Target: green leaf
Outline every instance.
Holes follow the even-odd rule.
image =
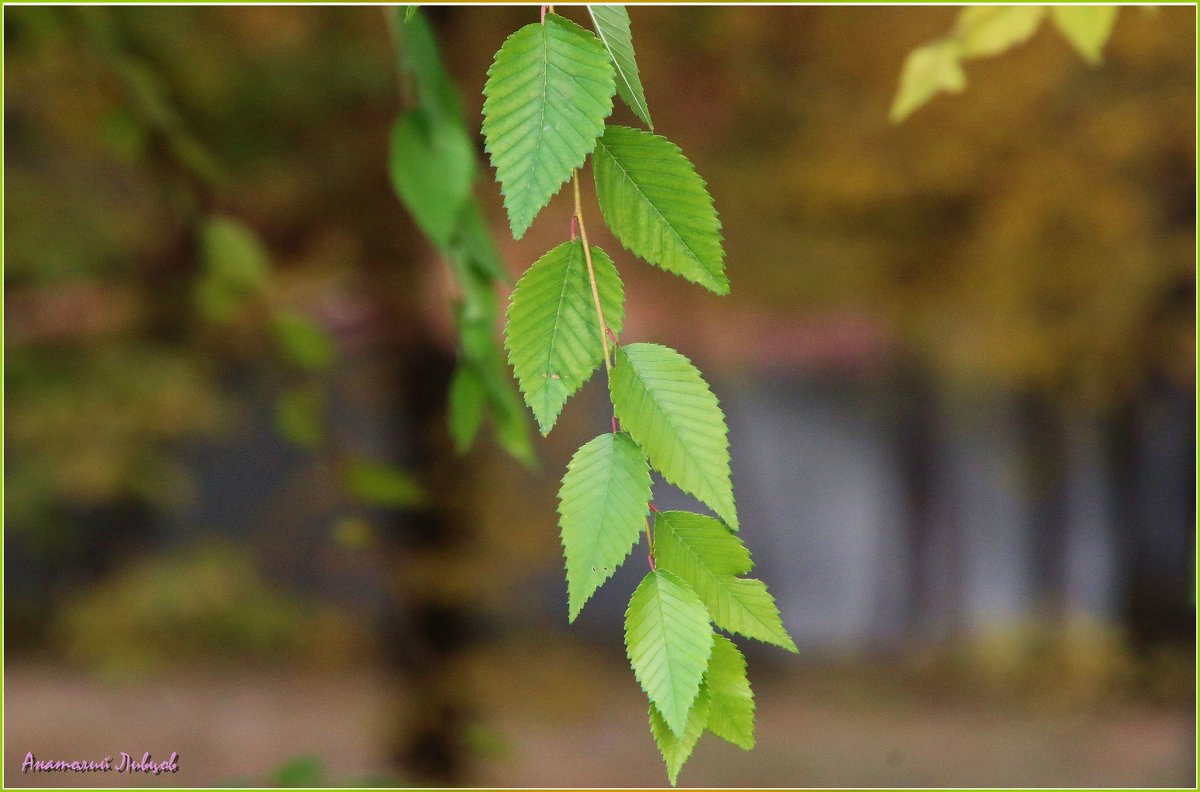
[[[303,756],[288,760],[273,771],[272,786],[290,787],[325,786],[327,778],[323,762],[320,758],[311,756]]]
[[[569,464],[559,493],[561,536],[565,555],[569,602],[569,620],[573,622],[588,599],[615,571],[639,540],[651,494],[651,481],[649,467],[643,453],[628,435],[622,432],[604,434],[588,442],[575,453]]]
[[[327,403],[325,388],[311,386],[290,389],[281,394],[275,404],[275,423],[280,434],[289,441],[310,450],[319,446],[324,436],[324,416]]]
[[[465,259],[474,271],[491,281],[512,282],[512,278],[507,271],[479,202],[472,196],[464,205],[458,220],[454,244],[452,249],[455,256]]]
[[[681,579],[669,572],[656,570],[649,572],[632,595],[625,619],[627,653],[638,682],[661,714],[667,726],[677,736],[684,736],[688,712],[696,698],[711,654],[714,636],[705,607],[696,594]]]
[[[654,523],[655,539],[655,557],[659,566],[673,572],[691,583],[704,600],[704,594],[692,581],[703,580],[706,575],[735,576],[748,573],[753,565],[748,551],[741,540],[719,521],[704,515],[680,511],[661,511],[656,514]]]
[[[624,5],[589,5],[588,10],[597,34],[608,50],[616,75],[616,89],[620,97],[652,131],[653,126],[633,49],[630,19]]]
[[[733,642],[721,635],[716,635],[712,655],[703,683],[710,701],[707,728],[719,737],[746,750],[751,750],[755,744],[754,728],[755,708],[752,689],[747,677],[745,658]]]
[[[460,454],[465,453],[471,446],[483,420],[486,402],[486,388],[480,376],[471,365],[463,363],[459,365],[451,381],[448,399],[448,416],[449,428],[456,450]]]
[[[537,468],[537,459],[534,451],[526,413],[498,353],[481,362],[481,371],[488,396],[496,438],[503,448],[513,457],[530,469]]]
[[[1073,6],[1052,6],[1051,11],[1052,20],[1057,28],[1086,61],[1097,65],[1101,60],[1102,51],[1112,32],[1118,12],[1118,6],[1071,5]]]
[[[461,332],[463,349],[469,360],[477,360],[494,356],[499,358],[499,348],[495,330],[495,320],[498,310],[498,299],[492,278],[480,272],[478,268],[472,266],[468,257],[451,255],[450,260],[462,298],[454,304],[455,321]]]
[[[601,210],[615,237],[630,251],[649,262],[719,294],[728,294],[729,288],[725,272],[720,221],[704,181],[678,147],[663,137],[641,130],[613,125],[608,127],[596,147],[594,158],[596,187]]]
[[[393,42],[402,76],[411,75],[421,107],[439,120],[462,123],[464,119],[461,99],[452,77],[446,70],[439,52],[435,35],[425,14],[417,10],[418,6],[410,6],[403,11],[404,19],[400,19],[402,7],[395,7],[390,18]]]
[[[420,506],[424,503],[425,495],[422,489],[409,474],[390,465],[366,459],[357,458],[349,461],[344,472],[345,485],[354,497],[368,504],[394,508],[411,508]]]
[[[652,735],[665,761],[671,785],[676,785],[679,772],[692,753],[703,732],[711,711],[710,698],[704,687],[702,686],[688,715],[682,734],[678,736],[669,728],[665,720],[654,704],[650,704],[648,714]]]
[[[590,378],[595,368],[603,362],[603,340],[581,241],[571,241],[560,244],[531,265],[518,282],[512,294],[505,331],[505,346],[521,389],[543,435],[550,431],[566,401]],[[606,322],[614,333],[619,332],[623,318],[623,288],[614,264],[600,248],[592,247],[591,252],[598,290]]]
[[[655,468],[659,470],[667,481],[694,495],[709,506],[730,526],[736,530],[738,523],[732,491],[726,423],[717,400],[697,370],[685,356],[665,346],[640,343],[616,348],[613,368],[610,378],[610,393],[615,412],[623,427],[644,450]]]
[[[890,118],[895,123],[901,121],[940,92],[960,93],[966,86],[966,78],[961,66],[959,46],[956,42],[947,40],[925,45],[911,52],[905,62],[901,75],[899,88],[890,112]]]
[[[390,174],[393,187],[420,228],[439,248],[446,249],[450,244],[466,202],[470,195],[475,173],[475,150],[465,129],[457,122],[440,120],[420,107],[400,116],[392,130],[389,156]]]
[[[1041,6],[1026,5],[1020,6],[995,6],[984,5],[964,7],[960,12],[955,25],[955,34],[959,39],[961,58],[973,58],[995,56],[1028,39],[1035,33],[1045,14],[1045,8]]]
[[[296,366],[307,371],[320,372],[328,370],[335,362],[336,350],[333,339],[324,327],[308,316],[294,311],[285,310],[276,314],[273,319],[273,327],[277,341],[286,357]]]
[[[708,592],[713,599],[706,601],[714,622],[722,629],[771,644],[797,654],[798,649],[784,627],[776,604],[765,583],[757,579],[724,577],[719,579],[716,586]]]
[[[202,259],[207,272],[236,287],[248,291],[260,290],[265,286],[268,276],[269,258],[265,247],[255,230],[236,218],[218,215],[206,219],[201,231]]]
[[[603,44],[591,33],[557,14],[547,14],[543,24],[533,23],[518,30],[504,42],[488,72],[483,110],[485,147],[497,172],[514,238],[520,239],[540,211],[595,147],[595,141],[603,131],[605,118],[611,113],[615,74]]]
[[[200,243],[203,272],[196,286],[195,298],[199,307],[212,322],[227,322],[249,297],[261,293],[267,284],[269,273],[269,261],[266,249],[254,230],[236,219],[222,216],[213,216],[201,228]]]
[[[784,628],[775,602],[762,581],[735,577],[750,570],[749,554],[740,540],[716,520],[683,512],[661,512],[655,517],[655,556],[658,567],[676,574],[698,594],[718,627],[785,648],[794,652],[796,647]]]

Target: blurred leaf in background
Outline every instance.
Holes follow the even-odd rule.
[[[355,788],[359,787],[372,788],[406,786],[393,777],[385,776],[357,776],[341,779],[331,778],[322,759],[315,756],[299,756],[280,764],[263,779],[247,779],[218,783],[214,786],[221,787],[306,788],[310,789],[345,787]]]
[[[425,504],[425,495],[412,476],[393,466],[375,461],[361,458],[351,460],[346,467],[345,482],[351,494],[367,504],[392,508],[416,508]]]
[[[393,189],[421,230],[448,260],[458,291],[453,314],[460,339],[460,360],[450,388],[447,416],[449,434],[459,455],[471,448],[486,415],[492,416],[497,441],[510,455],[530,467],[535,461],[527,417],[521,408],[496,338],[499,309],[496,285],[510,280],[473,189],[479,170],[475,145],[467,132],[462,100],[439,52],[434,32],[425,15],[416,6],[400,6],[386,10],[404,103],[410,107],[394,123],[389,150],[389,169]]]
[[[275,337],[286,359],[302,370],[315,373],[326,372],[334,365],[337,353],[334,343],[328,332],[312,318],[300,312],[291,310],[281,310],[275,314],[272,321]]]
[[[397,121],[391,137],[390,172],[393,186],[421,229],[439,248],[446,249],[455,235],[463,209],[464,202],[469,198],[476,174],[474,146],[463,127],[455,121],[444,120],[422,108],[416,108],[405,113]]]
[[[215,216],[205,221],[201,231],[201,261],[202,271],[195,292],[200,309],[210,321],[225,322],[252,297],[260,296],[267,286],[269,275],[269,259],[262,243],[254,231],[235,218]]]
[[[284,438],[303,448],[314,449],[318,447],[326,436],[326,431],[324,417],[328,403],[327,390],[323,387],[310,384],[291,388],[283,392],[276,401],[275,421],[277,429]]]

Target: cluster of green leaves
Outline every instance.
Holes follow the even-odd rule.
[[[513,236],[520,238],[566,181],[574,180],[576,219],[581,238],[561,243],[530,265],[513,289],[504,342],[521,391],[543,435],[552,429],[567,400],[604,364],[614,416],[613,428],[584,444],[572,457],[561,484],[559,509],[571,621],[630,554],[645,530],[651,569],[631,596],[626,618],[626,649],[635,675],[648,697],[651,732],[663,755],[672,784],[705,729],[747,750],[754,745],[754,704],[743,655],[717,628],[796,651],[764,582],[748,578],[751,557],[740,539],[730,475],[728,431],[718,400],[693,364],[676,350],[650,343],[617,344],[624,317],[622,281],[609,254],[588,244],[579,198],[578,170],[591,154],[599,206],[613,234],[630,253],[721,295],[728,292],[720,223],[706,185],[678,147],[650,130],[606,123],[618,95],[648,128],[652,122],[634,55],[629,16],[622,6],[589,6],[594,33],[553,12],[511,34],[495,56],[485,87],[483,136],[500,184]],[[650,532],[651,466],[670,482],[710,507],[717,517],[681,512],[657,512]]]
[[[250,312],[265,318],[277,352],[285,368],[285,382],[275,404],[275,425],[281,437],[308,451],[328,453],[336,463],[346,495],[356,503],[394,509],[421,508],[424,494],[411,475],[391,465],[345,452],[330,440],[328,428],[329,378],[337,358],[336,342],[321,324],[303,312],[281,306],[272,295],[271,262],[267,247],[253,228],[232,216],[216,215],[204,219],[199,231],[201,270],[193,290],[193,300],[200,315],[215,326],[229,325]]]
[[[454,311],[460,335],[459,364],[451,382],[448,407],[450,432],[458,451],[465,452],[473,443],[484,420],[490,415],[497,439],[511,455],[530,465],[534,459],[528,423],[507,372],[494,332],[499,313],[496,285],[510,281],[474,190],[479,174],[475,145],[467,129],[461,99],[450,75],[445,71],[429,21],[416,6],[390,8],[389,15],[401,81],[413,105],[397,119],[391,133],[389,171],[394,190],[421,230],[449,263],[461,294]]]
[[[253,228],[236,218],[225,215],[213,215],[203,221],[199,230],[201,272],[194,286],[193,299],[201,315],[209,322],[216,325],[231,324],[247,312],[256,312],[265,316],[280,356],[299,372],[316,377],[328,373],[336,359],[335,343],[327,331],[311,317],[299,311],[279,305],[272,295],[270,257],[266,246]],[[315,446],[317,442],[309,442],[313,427],[292,426],[281,421],[285,436],[304,446]]]
[[[966,77],[962,65],[965,60],[996,56],[1031,38],[1047,17],[1084,59],[1093,64],[1100,63],[1102,49],[1112,31],[1118,12],[1117,6],[1067,5],[1049,7],[1022,5],[1010,6],[986,5],[965,7],[960,11],[953,28],[946,36],[918,48],[909,54],[902,71],[899,88],[890,112],[893,122],[901,121],[941,92],[959,93],[966,87]]]

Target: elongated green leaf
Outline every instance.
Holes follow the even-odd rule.
[[[448,402],[448,420],[450,432],[457,452],[461,454],[470,448],[483,420],[486,402],[486,391],[483,381],[475,369],[470,364],[464,363],[459,365],[451,381]]]
[[[573,622],[588,599],[615,571],[638,541],[645,522],[646,507],[651,495],[651,481],[649,467],[643,453],[628,435],[622,432],[604,434],[588,442],[576,452],[569,464],[559,493],[561,536],[565,556],[569,603],[569,620]]]
[[[795,646],[783,626],[774,601],[761,580],[737,578],[751,569],[750,555],[740,540],[723,525],[712,518],[684,512],[661,512],[656,515],[654,538],[655,556],[658,568],[677,574],[698,594],[718,627],[795,651]]]
[[[543,434],[550,431],[566,401],[590,378],[595,368],[603,362],[602,336],[581,241],[571,241],[560,244],[530,266],[513,291],[505,331],[505,345],[518,382]],[[607,324],[615,333],[620,331],[623,318],[623,287],[614,265],[602,250],[592,246],[591,253],[601,303]]]
[[[1100,62],[1103,48],[1110,36],[1119,10],[1117,6],[1106,6],[1081,5],[1077,6],[1055,6],[1051,8],[1052,19],[1056,27],[1079,53],[1089,62],[1095,64]]]
[[[782,623],[777,606],[765,583],[757,579],[719,577],[712,580],[716,584],[707,591],[711,598],[704,600],[714,621],[722,629],[778,646],[794,653],[798,650]]]
[[[472,195],[464,204],[458,220],[452,250],[454,256],[465,260],[473,271],[489,280],[511,283],[512,279],[505,267],[488,224],[478,200]]]
[[[425,502],[425,492],[410,474],[391,465],[371,460],[358,458],[350,460],[343,472],[346,486],[354,497],[368,504],[396,508],[413,508],[422,506]]]
[[[917,48],[908,55],[902,70],[899,88],[890,112],[890,119],[897,124],[940,92],[959,93],[966,87],[966,77],[961,66],[959,45],[951,40],[937,42]]]
[[[653,131],[653,125],[645,97],[633,48],[630,19],[624,5],[589,5],[588,10],[597,34],[609,52],[616,74],[616,87],[618,94],[643,122]]]
[[[707,728],[719,737],[746,750],[753,749],[755,742],[754,730],[755,708],[752,689],[747,677],[745,658],[737,647],[727,637],[716,635],[713,650],[703,685],[710,701]]]
[[[213,216],[204,223],[200,236],[201,250],[204,271],[195,288],[194,298],[208,319],[217,322],[229,321],[253,296],[263,293],[269,278],[269,256],[265,246],[255,231],[244,223],[231,217]]]
[[[485,147],[497,172],[514,238],[521,238],[539,211],[595,148],[595,141],[602,132],[604,119],[611,113],[614,90],[614,70],[603,44],[593,34],[557,14],[547,14],[543,24],[533,23],[518,30],[504,42],[488,72],[483,110]]]
[[[528,418],[497,349],[496,353],[481,361],[479,369],[488,397],[496,438],[507,452],[530,469],[537,468],[537,460],[530,435]]]
[[[609,125],[596,147],[594,163],[597,192],[602,213],[613,234],[627,249],[651,263],[719,294],[728,294],[729,288],[725,272],[720,221],[705,183],[677,146],[661,136],[623,126]]]
[[[401,7],[394,7],[390,18],[393,43],[402,75],[410,75],[421,106],[439,120],[455,121],[462,125],[464,119],[461,98],[452,77],[447,71],[440,56],[435,35],[425,14],[415,6]]]
[[[648,714],[652,735],[666,763],[669,779],[672,786],[676,785],[679,772],[690,756],[703,733],[706,723],[710,717],[711,708],[708,694],[702,686],[688,715],[682,735],[677,736],[668,726],[665,720],[653,703],[649,707]]]
[[[625,619],[627,653],[638,682],[661,714],[668,728],[677,736],[685,736],[687,716],[697,696],[711,653],[714,637],[704,605],[686,583],[670,572],[658,570],[649,572],[632,595]]]
[[[400,117],[393,128],[389,158],[392,186],[423,232],[440,248],[446,249],[451,242],[466,201],[470,196],[476,165],[474,148],[464,128],[456,122],[437,118],[421,108],[416,108]]]
[[[201,232],[201,245],[203,262],[206,275],[217,278],[239,292],[260,292],[265,286],[269,276],[269,255],[263,242],[254,229],[237,219],[225,216],[215,215],[205,220]]]
[[[499,341],[495,333],[495,319],[499,309],[499,300],[495,290],[493,278],[482,272],[480,267],[472,265],[470,257],[460,250],[460,255],[451,256],[450,261],[462,297],[454,305],[455,321],[460,331],[463,350],[469,360],[478,360],[494,357],[503,364],[500,354]]]
[[[704,574],[735,576],[749,572],[752,567],[750,554],[740,539],[716,519],[703,515],[680,511],[663,511],[656,514],[654,523],[656,560],[661,567],[676,573],[686,580],[702,579]]]
[[[623,427],[644,450],[655,468],[659,470],[667,481],[694,495],[710,507],[730,526],[736,529],[738,524],[732,491],[726,423],[717,400],[697,370],[686,357],[665,346],[640,343],[616,348],[613,370],[610,377],[610,393],[615,412]]]
[[[1045,7],[1030,5],[1006,6],[981,5],[964,7],[960,12],[955,25],[955,33],[959,39],[961,56],[966,59],[998,55],[1012,47],[1027,40],[1035,33],[1045,14]]]

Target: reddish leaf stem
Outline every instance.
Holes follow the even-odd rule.
[[[654,554],[654,548],[649,519],[646,517],[645,524],[645,533],[648,545],[648,551],[647,558],[651,571],[656,571],[656,564]]]

